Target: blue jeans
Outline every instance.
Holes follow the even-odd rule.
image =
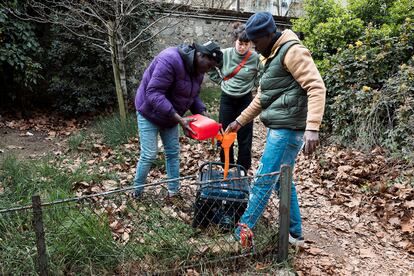
[[[257,173],[257,175],[280,171],[281,165],[285,164],[290,165],[293,170],[296,157],[301,149],[303,144],[303,131],[299,131],[286,129],[269,129],[267,135],[266,144]],[[279,176],[256,177],[251,189],[247,208],[241,218],[239,223],[244,223],[250,228],[254,228],[262,214],[274,189],[279,192]],[[295,185],[292,181],[291,192],[290,217],[290,226],[289,230],[292,235],[297,236],[302,236],[301,218]],[[236,227],[235,234],[236,239],[240,239],[240,227]]]
[[[168,179],[178,179],[175,181],[168,182],[168,191],[170,196],[178,193],[180,186],[178,178],[179,178],[179,156],[180,150],[178,125],[171,128],[161,128],[147,120],[142,115],[137,112],[138,127],[140,143],[140,157],[136,169],[136,174],[134,179],[135,193],[138,196],[142,194],[147,176],[154,161],[156,160],[158,151],[158,134],[159,132],[164,147],[166,163],[166,167]]]

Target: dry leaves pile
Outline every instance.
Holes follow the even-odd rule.
[[[414,194],[414,188],[413,167],[384,158],[384,153],[377,149],[368,154],[353,150],[348,150],[332,146],[323,148],[316,158],[308,159],[301,155],[298,160],[295,172],[300,196],[308,247],[295,260],[297,270],[305,275],[337,275],[363,275],[367,273],[371,275],[411,275],[414,270],[414,210],[413,206]]]
[[[401,230],[402,237],[414,241],[414,168],[402,163],[396,163],[384,158],[384,153],[377,149],[373,150],[370,154],[364,154],[358,151],[344,150],[337,147],[328,147],[323,149],[323,154],[315,161],[306,160],[301,155],[296,170],[297,174],[304,178],[312,179],[313,183],[318,183],[320,188],[325,191],[332,204],[347,206],[350,210],[360,208],[359,212],[369,212],[375,214],[384,225]],[[406,249],[414,254],[414,245],[410,244]]]
[[[23,134],[21,135],[32,136],[31,131],[36,131],[46,133],[49,137],[53,138],[59,135],[63,136],[67,136],[71,134],[77,130],[85,124],[85,122],[80,122],[75,119],[67,119],[39,114],[34,117],[29,119],[25,119],[3,118],[0,121],[0,128],[7,127],[13,129],[20,130]]]

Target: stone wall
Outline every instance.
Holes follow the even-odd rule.
[[[189,44],[196,42],[201,44],[209,40],[212,40],[220,44],[220,47],[225,48],[230,47],[232,44],[230,35],[232,30],[232,24],[234,21],[213,20],[200,18],[187,18],[183,19],[177,18],[173,18],[168,20],[168,21],[158,25],[155,30],[156,32],[168,25],[169,27],[160,33],[157,38],[157,44],[155,48],[159,51],[167,47],[177,45],[182,43]]]
[[[153,32],[158,33],[154,50],[157,53],[166,47],[173,46],[183,43],[190,43],[194,42],[203,43],[209,40],[219,43],[222,48],[232,47],[231,33],[233,30],[232,24],[237,21],[244,23],[253,14],[249,12],[239,12],[223,10],[208,9],[202,12],[198,11],[194,11],[180,12],[176,11],[167,18],[154,26]],[[290,18],[275,16],[275,21],[279,31],[286,29],[291,27]]]
[[[192,11],[180,12],[178,11],[170,12],[169,16],[155,25],[152,30],[153,33],[159,33],[156,37],[151,56],[154,56],[167,47],[176,46],[182,43],[189,44],[196,42],[201,44],[210,40],[217,42],[223,49],[232,46],[231,32],[233,31],[233,23],[238,21],[244,23],[254,13],[244,12],[227,11],[221,10],[210,9],[203,11]],[[280,31],[291,27],[290,18],[275,16],[275,20],[278,30]],[[215,85],[206,77],[203,85],[210,86]]]

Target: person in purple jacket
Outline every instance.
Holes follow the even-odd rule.
[[[137,112],[138,127],[140,144],[140,156],[137,166],[134,181],[135,190],[134,197],[138,198],[142,195],[147,176],[152,164],[156,160],[158,149],[158,135],[159,133],[164,147],[168,179],[178,179],[168,182],[168,199],[173,199],[179,195],[180,184],[178,180],[179,176],[179,152],[180,154],[178,123],[182,128],[187,136],[192,131],[189,124],[192,120],[181,117],[189,110],[194,114],[208,115],[206,108],[199,96],[201,84],[205,73],[218,66],[222,61],[222,52],[216,43],[210,41],[202,45],[195,43],[191,45],[182,45],[165,49],[155,57],[144,73],[135,98],[135,105]]]

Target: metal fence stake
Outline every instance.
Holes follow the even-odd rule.
[[[46,249],[45,236],[43,224],[43,220],[41,203],[40,196],[36,195],[32,196],[33,216],[33,226],[36,236],[36,242],[38,257],[38,269],[39,275],[43,276],[47,276],[48,274]]]
[[[278,251],[278,255],[277,259],[278,263],[285,262],[288,258],[289,236],[290,214],[290,209],[291,189],[292,175],[290,166],[286,165],[282,165],[281,169],[280,178],[280,192],[279,213],[279,228]]]

